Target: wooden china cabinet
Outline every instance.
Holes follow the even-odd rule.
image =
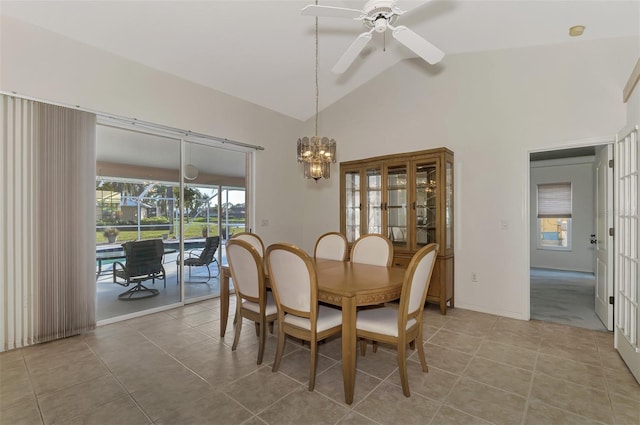
[[[375,233],[387,235],[394,245],[394,265],[407,267],[414,253],[427,244],[434,242],[439,244],[439,250],[426,301],[437,303],[442,314],[446,314],[447,304],[454,308],[453,181],[453,152],[446,148],[382,156],[340,163],[341,179],[341,230],[351,244],[363,234]]]

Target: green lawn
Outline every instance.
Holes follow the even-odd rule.
[[[168,235],[168,239],[176,239],[176,233],[168,233],[168,229],[162,230],[146,230],[142,227],[141,232],[141,239],[145,239],[162,238],[163,233]],[[185,231],[184,233],[185,239],[202,238],[202,223],[188,223],[185,227]],[[133,228],[129,230],[121,230],[117,238],[117,243],[121,243],[138,239],[138,234],[137,229]],[[109,243],[107,239],[103,234],[103,230],[99,229],[96,233],[96,245]],[[216,224],[211,224],[209,228],[209,236],[218,236],[218,228]],[[240,227],[234,227],[230,229],[231,234],[239,233],[244,231],[244,228]]]

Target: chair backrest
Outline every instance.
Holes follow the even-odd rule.
[[[345,236],[340,233],[334,232],[330,232],[324,234],[319,237],[315,245],[314,252],[314,258],[321,258],[342,261],[346,260],[348,252],[348,242]]]
[[[393,245],[389,239],[382,235],[376,234],[366,234],[357,239],[352,246],[350,260],[351,262],[358,263],[382,266],[391,266],[393,259]]]
[[[162,272],[162,258],[164,254],[164,246],[161,239],[148,239],[150,240],[130,241],[122,244],[126,258],[126,274],[129,276],[138,276]]]
[[[272,244],[267,250],[266,257],[270,283],[279,309],[287,313],[312,319],[317,316],[318,303],[317,298],[317,275],[313,261],[306,252],[296,246],[288,244]]]
[[[255,247],[261,257],[264,257],[264,245],[260,237],[254,233],[246,232],[242,232],[233,235],[231,239],[236,238],[241,240],[245,240]]]
[[[220,236],[212,236],[206,238],[205,242],[205,246],[200,255],[199,259],[201,263],[207,265],[211,263],[218,248],[220,241]]]
[[[432,243],[422,248],[414,254],[405,273],[401,295],[399,310],[401,314],[398,315],[399,321],[399,326],[404,326],[400,323],[406,323],[407,319],[415,317],[423,311],[429,286],[439,247],[438,244]]]
[[[258,302],[261,295],[265,295],[266,289],[264,279],[264,272],[263,261],[255,247],[248,242],[237,238],[233,238],[226,242],[226,253],[235,289],[239,292],[240,296],[254,302]]]

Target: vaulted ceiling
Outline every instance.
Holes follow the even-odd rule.
[[[315,0],[257,1],[238,0],[224,1],[2,1],[0,5],[0,13],[35,25],[132,60],[301,120],[311,118],[315,111],[315,64],[314,17],[300,15],[300,10]],[[399,0],[397,6],[410,12],[398,18],[398,23],[407,26],[445,52],[445,58],[438,65],[420,64],[437,72],[446,72],[448,56],[470,52],[560,43],[578,43],[583,40],[640,35],[640,2],[608,0],[527,1],[442,0],[424,1]],[[329,71],[354,39],[365,30],[361,22],[347,19],[319,18],[319,69],[320,109],[327,107],[399,61],[416,56],[389,35],[377,34],[347,71],[339,76]],[[366,1],[344,1],[320,0],[318,4],[361,9]],[[585,25],[586,29],[582,37],[570,38],[567,30],[574,25]]]

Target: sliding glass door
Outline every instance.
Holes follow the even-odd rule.
[[[201,143],[117,127],[98,125],[97,134],[96,201],[96,249],[97,321],[109,321],[188,302],[219,296],[219,278],[220,264],[225,264],[224,244],[229,236],[245,229],[246,210],[245,181],[247,153],[224,149]],[[158,240],[156,258],[152,260],[153,254],[138,251],[148,240]],[[140,261],[145,264],[152,262],[152,266],[144,265],[141,270]]]

